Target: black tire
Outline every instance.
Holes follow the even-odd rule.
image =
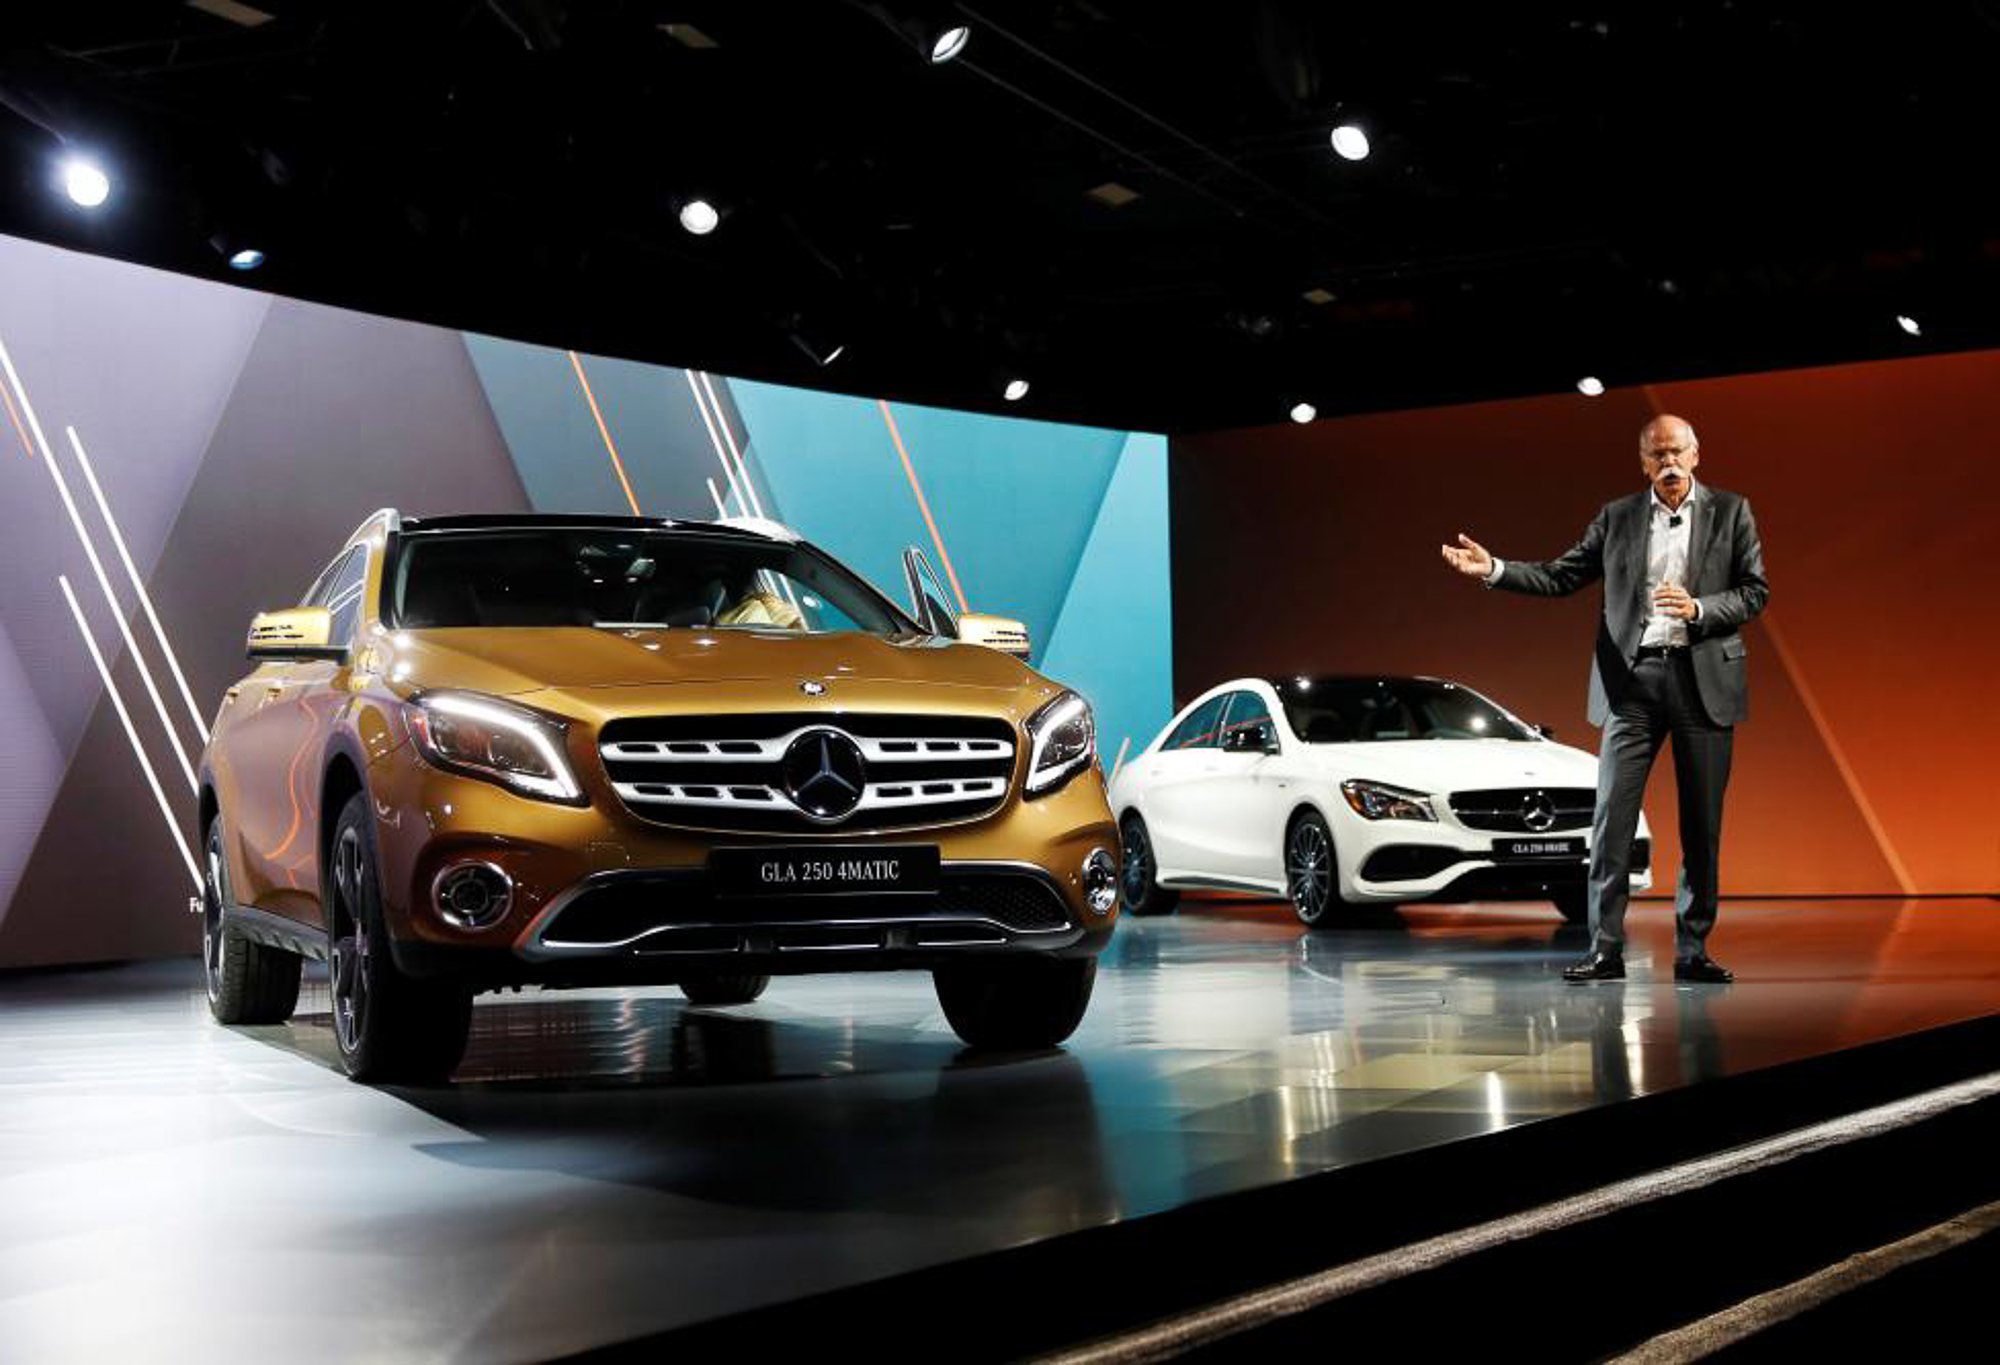
[[[1552,898],[1555,907],[1565,922],[1574,925],[1588,924],[1589,914],[1589,900],[1587,887],[1559,889]]]
[[[294,953],[249,941],[226,917],[225,908],[234,904],[228,872],[222,821],[219,812],[210,822],[205,839],[205,872],[203,890],[203,957],[207,999],[215,1020],[228,1025],[285,1023],[295,1010],[301,979],[302,959]]]
[[[1308,926],[1321,927],[1335,922],[1342,907],[1333,839],[1326,822],[1316,811],[1306,810],[1296,815],[1287,827],[1284,845],[1287,894],[1300,921]]]
[[[1148,831],[1141,816],[1134,812],[1127,814],[1121,824],[1121,839],[1123,850],[1121,889],[1125,910],[1134,916],[1151,916],[1173,913],[1180,897],[1179,892],[1158,886],[1156,879],[1157,863]]]
[[[721,975],[680,982],[680,991],[691,1004],[701,1006],[725,1006],[751,1003],[763,994],[770,981],[769,975]]]
[[[381,904],[379,868],[372,815],[365,793],[356,793],[342,809],[331,840],[324,878],[329,938],[329,983],[335,1038],[343,1069],[358,1082],[428,1084],[446,1080],[463,1056],[470,1027],[471,993],[451,983],[421,981],[401,974],[391,955]]]
[[[1070,1037],[1088,1008],[1096,973],[1095,957],[1067,959],[1027,958],[991,961],[939,969],[933,973],[936,993],[951,1027],[965,1043],[974,1048],[1005,1050],[1039,1050],[1053,1047]]]

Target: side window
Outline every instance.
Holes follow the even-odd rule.
[[[350,645],[360,616],[362,598],[367,576],[368,557],[365,547],[353,547],[327,586],[325,602],[312,605],[324,605],[330,610],[332,618],[329,636],[329,644]]]
[[[1228,747],[1230,735],[1240,731],[1260,725],[1269,725],[1271,718],[1268,707],[1256,693],[1248,691],[1240,691],[1230,694],[1229,706],[1221,727],[1221,742],[1224,747]]]
[[[1211,699],[1189,714],[1172,733],[1161,747],[1163,752],[1216,747],[1219,738],[1218,734],[1223,711],[1228,699],[1227,695]]]

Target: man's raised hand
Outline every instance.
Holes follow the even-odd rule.
[[[1452,568],[1465,575],[1484,579],[1492,571],[1493,558],[1482,545],[1460,532],[1457,536],[1458,546],[1448,545],[1441,546],[1441,552],[1445,560]]]

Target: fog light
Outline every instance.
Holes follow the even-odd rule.
[[[1088,905],[1092,912],[1100,916],[1108,914],[1116,904],[1119,890],[1118,863],[1108,851],[1100,847],[1093,850],[1085,859],[1082,870],[1082,877]]]
[[[511,905],[513,883],[501,869],[487,862],[465,862],[449,866],[438,874],[433,887],[433,898],[439,915],[447,922],[460,928],[481,929],[490,927],[504,918]]]

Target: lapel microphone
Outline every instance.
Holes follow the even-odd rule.
[[[1683,523],[1683,516],[1678,513],[1670,514],[1668,524],[1670,528],[1677,528]]]

